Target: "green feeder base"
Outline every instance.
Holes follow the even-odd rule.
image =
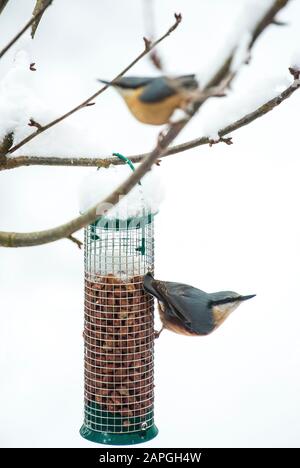
[[[107,432],[101,432],[95,431],[83,425],[80,430],[80,433],[82,437],[92,442],[103,444],[114,445],[129,445],[142,443],[152,440],[158,433],[158,428],[154,425],[147,429],[138,431],[136,432],[119,434]]]

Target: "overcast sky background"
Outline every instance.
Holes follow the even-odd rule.
[[[234,145],[204,146],[163,160],[160,172],[166,191],[166,198],[156,219],[156,278],[188,283],[207,291],[234,290],[244,294],[256,293],[257,297],[241,306],[213,335],[203,338],[188,338],[165,332],[156,343],[156,423],[160,432],[146,447],[299,447],[300,423],[299,277],[300,271],[299,172],[299,118],[300,96],[300,91],[270,114],[233,134]],[[65,240],[33,249],[0,250],[0,373],[0,447],[97,447],[78,436],[83,417],[83,254],[70,241]],[[111,79],[141,51],[145,34],[141,1],[55,0],[39,26],[33,46],[24,39],[0,62],[0,79],[11,66],[16,50],[25,46],[36,65],[34,89],[43,105],[51,110],[50,117],[75,105],[97,89],[96,77]],[[241,0],[164,0],[156,2],[156,29],[159,36],[172,24],[174,11],[183,13],[183,24],[158,48],[170,73],[198,73],[204,83],[233,30],[237,27],[237,18],[246,3],[255,9],[260,2]],[[129,155],[150,150],[154,146],[159,129],[145,126],[134,120],[117,94],[110,89],[97,100],[97,105],[86,109],[22,149],[19,154],[110,154],[114,150]],[[81,180],[90,169],[28,167],[0,173],[0,225],[3,230],[28,231],[48,228],[70,219],[78,213],[77,191]],[[261,90],[287,79],[292,54],[300,42],[300,1],[292,0],[279,17],[289,25],[283,28],[272,26],[263,34],[253,49],[251,65],[244,67],[239,78],[234,83],[232,93],[239,93],[255,103]],[[27,20],[33,8],[34,0],[11,0],[0,18],[0,48]],[[230,103],[210,100],[179,137],[178,142],[198,137],[214,118],[224,118]],[[146,57],[129,74],[140,75],[157,74]]]

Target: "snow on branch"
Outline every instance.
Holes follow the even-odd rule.
[[[182,151],[201,145],[214,143],[207,137],[205,137],[171,148],[168,153],[167,148],[180,132],[181,128],[178,123],[172,125],[169,130],[165,135],[159,137],[158,142],[155,148],[151,153],[130,158],[135,161],[143,159],[141,165],[116,189],[102,201],[88,210],[82,215],[64,224],[54,228],[43,231],[27,233],[0,232],[0,245],[6,247],[24,247],[44,244],[64,238],[69,238],[74,233],[88,224],[107,214],[108,207],[113,208],[140,180],[151,168],[154,163],[160,158],[167,155]],[[248,124],[269,112],[293,94],[300,86],[300,80],[296,79],[287,89],[271,100],[261,106],[255,111],[247,115],[223,129],[219,133],[220,142],[224,136]]]
[[[161,158],[177,154],[202,145],[210,145],[218,143],[225,143],[230,144],[232,138],[223,138],[242,127],[250,124],[271,111],[291,96],[295,91],[299,89],[299,73],[291,67],[290,72],[298,77],[294,82],[283,91],[271,99],[264,102],[252,111],[226,125],[218,130],[214,138],[209,135],[200,137],[178,145],[173,146],[165,151]],[[13,158],[9,158],[5,164],[0,162],[0,170],[11,169],[24,166],[59,166],[82,167],[102,167],[106,168],[112,165],[120,165],[125,163],[117,157],[79,157],[74,155],[72,158],[63,156],[57,157],[20,156]],[[149,153],[126,156],[135,163],[139,163],[145,158],[149,156]]]
[[[241,52],[243,49],[244,57],[244,63],[240,59],[239,66],[248,61],[251,49],[264,30],[271,24],[276,24],[276,15],[287,5],[290,0],[273,0],[270,5],[270,1],[268,0],[267,7],[269,3],[270,6],[266,9],[266,1],[263,2],[260,0],[253,5],[253,1],[249,2],[249,8],[243,8],[240,18],[236,21],[239,23],[239,30],[235,32],[234,37],[229,38],[225,43],[229,42],[231,46],[227,54],[223,59],[223,61],[215,73],[209,81],[206,86],[209,87],[217,85],[221,80],[231,72],[233,72],[232,80],[238,71],[237,62],[237,54],[241,59]]]
[[[165,39],[177,28],[180,23],[182,19],[181,14],[175,14],[175,23],[169,28],[167,32],[154,42],[144,38],[144,42],[145,46],[143,51],[127,66],[108,84],[102,87],[95,93],[69,111],[48,123],[49,124],[41,125],[33,133],[26,137],[16,144],[10,149],[8,154],[12,153],[23,146],[34,138],[66,119],[76,112],[92,104],[92,101],[105,91],[108,87],[126,73],[130,69],[140,60],[151,51],[160,43]]]
[[[0,60],[8,51],[18,40],[31,26],[38,23],[46,9],[49,7],[53,0],[45,0],[43,5],[38,11],[34,12],[33,16],[32,17],[24,26],[9,42],[0,52]],[[0,5],[0,14],[1,12],[1,3]],[[5,5],[6,4],[4,4],[3,9]]]

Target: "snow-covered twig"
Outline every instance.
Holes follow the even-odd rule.
[[[222,142],[229,144],[228,138],[223,138],[227,135],[230,134],[244,126],[248,125],[254,121],[268,113],[287,99],[300,87],[300,82],[297,78],[291,85],[278,95],[272,99],[266,102],[253,111],[247,114],[218,131],[219,139],[212,141],[210,137],[206,136],[200,137],[172,147],[166,150],[160,157],[165,157],[186,151],[202,145],[209,145]],[[60,166],[83,167],[109,167],[111,164],[116,165],[125,164],[121,159],[114,157],[100,157],[90,158],[74,156],[75,157],[49,157],[27,156],[20,156],[15,158],[9,158],[5,166],[0,164],[0,170],[17,168],[23,166]],[[149,153],[127,156],[135,163],[139,163],[145,158],[149,156]]]
[[[83,214],[62,225],[58,226],[54,228],[42,231],[26,233],[6,232],[0,232],[0,246],[7,247],[25,247],[45,244],[65,238],[69,238],[72,234],[101,217],[104,213],[107,214],[108,208],[116,205],[142,178],[151,168],[154,163],[163,155],[169,145],[176,137],[180,131],[180,127],[176,123],[172,125],[167,134],[159,138],[156,146],[152,152],[145,158],[141,164],[121,185],[102,201],[88,210]]]
[[[102,208],[104,205],[106,211],[108,205],[115,206],[121,197],[127,194],[151,168],[152,165],[167,152],[167,148],[174,140],[197,111],[202,103],[195,105],[191,117],[183,122],[178,122],[169,126],[168,130],[160,137],[155,149],[144,158],[140,166],[132,173],[130,177],[99,204],[96,205],[80,216],[67,223],[54,228],[43,231],[27,233],[0,232],[0,245],[8,247],[21,247],[39,245],[55,241],[63,238],[67,238],[75,232],[97,219],[103,214]],[[260,21],[257,26],[253,34],[252,46],[256,39],[260,34],[274,19],[277,12],[287,4],[289,0],[276,0],[273,5],[273,9],[271,13],[265,15],[265,21]],[[295,91],[299,86],[299,80],[296,80],[292,86],[279,96],[273,104],[269,102],[269,106],[260,109],[262,116],[285,99]],[[124,72],[162,40],[170,34],[179,24],[181,16],[176,15],[176,22],[170,30],[159,40],[149,45],[149,41],[145,41],[145,50]],[[23,140],[11,150],[11,152],[22,146],[40,133],[46,130],[70,115],[69,112],[36,132],[32,135]],[[210,83],[208,87],[217,86],[227,77],[230,70],[231,59],[226,67],[222,66],[218,74],[218,78],[215,82]],[[71,111],[71,113],[75,112],[83,107],[95,98],[95,94],[92,97]],[[242,126],[247,124],[240,121],[238,125]],[[228,133],[234,130],[227,127]],[[96,95],[104,91],[105,86]],[[205,143],[212,143],[210,139]],[[218,135],[222,138],[221,131]],[[247,116],[250,121],[252,117]]]
[[[39,21],[41,17],[47,8],[49,7],[53,0],[49,0],[47,1],[46,1],[42,9],[38,12],[37,11],[32,17],[24,26],[15,36],[0,52],[0,60],[5,54],[18,40],[35,22]]]
[[[154,42],[149,41],[144,38],[145,46],[144,50],[127,66],[108,84],[104,86],[94,94],[72,109],[64,114],[38,129],[33,133],[25,138],[10,149],[9,154],[13,153],[15,151],[42,133],[69,117],[76,112],[90,105],[91,101],[92,101],[101,94],[113,83],[126,73],[130,69],[140,60],[152,50],[175,30],[181,22],[182,18],[181,14],[175,14],[175,23],[170,27],[166,33]]]
[[[248,44],[248,49],[249,53],[256,41],[264,30],[271,24],[276,24],[275,18],[278,13],[287,5],[290,0],[274,0],[271,6],[257,24],[252,31],[251,35],[252,37]],[[225,59],[217,71],[207,84],[207,87],[211,87],[217,85],[227,76],[231,69],[231,65],[234,59],[236,54],[236,50],[239,44],[236,44]],[[235,70],[234,76],[236,74],[238,70]],[[234,77],[232,75],[232,80]]]
[[[64,238],[69,238],[72,234],[98,218],[105,212],[106,214],[108,206],[112,207],[116,205],[122,197],[130,192],[130,191],[151,168],[151,167],[158,159],[168,154],[174,154],[174,149],[177,148],[177,152],[186,150],[196,146],[212,143],[210,139],[206,137],[172,148],[167,152],[168,145],[177,137],[181,130],[181,126],[177,123],[172,125],[167,133],[160,138],[155,148],[151,153],[130,158],[134,160],[143,158],[141,165],[113,192],[98,204],[94,206],[83,214],[67,223],[49,230],[27,233],[0,232],[0,245],[6,247],[23,247],[46,244]],[[224,135],[244,126],[269,112],[294,93],[300,86],[300,80],[295,80],[292,85],[280,94],[260,107],[255,111],[247,115],[219,132],[220,142]],[[107,159],[104,163],[107,164]]]

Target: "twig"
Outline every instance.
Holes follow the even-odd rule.
[[[42,125],[37,122],[33,119],[31,118],[29,121],[28,126],[33,127],[35,127],[40,130],[43,128]]]
[[[150,42],[155,36],[155,29],[154,8],[154,4],[153,0],[143,0],[143,13],[145,26],[146,36]],[[149,55],[150,60],[154,67],[160,71],[162,71],[164,67],[163,68],[163,63],[161,58],[157,50],[153,50]]]
[[[0,245],[7,247],[23,247],[43,244],[55,241],[66,237],[69,238],[72,234],[98,218],[105,212],[107,212],[107,207],[116,205],[122,197],[128,193],[151,168],[156,161],[167,154],[167,148],[180,132],[181,128],[178,123],[172,125],[164,136],[160,137],[158,142],[154,150],[143,158],[141,165],[132,173],[130,177],[113,192],[100,203],[91,208],[84,214],[74,219],[67,223],[52,229],[37,232],[25,233],[0,232]],[[269,112],[290,96],[300,87],[300,80],[295,80],[293,84],[278,96],[273,99],[262,106],[257,110],[249,114],[233,124],[228,126],[219,132],[220,138],[229,133],[248,124],[257,118]],[[180,152],[202,144],[209,144],[211,140],[207,137],[189,142],[190,143],[176,146],[181,148]]]
[[[254,29],[252,33],[252,39],[249,45],[249,51],[251,50],[254,44],[261,34],[274,20],[279,11],[285,7],[290,0],[274,0],[273,4],[270,7],[262,18],[258,23]],[[210,80],[206,87],[216,86],[220,81],[226,77],[230,70],[230,67],[236,51],[236,47],[235,45],[226,58],[221,66]]]
[[[46,4],[47,4],[47,0],[36,0],[36,4],[32,14],[34,16],[41,12]],[[38,16],[34,22],[33,22],[31,30],[31,36],[33,40],[36,32],[42,17],[43,12],[42,14]]]
[[[0,0],[0,15],[7,4],[9,0]]]
[[[236,77],[238,71],[237,69],[234,73],[230,70],[231,64],[235,54],[236,48],[238,45],[237,43],[233,48],[229,55],[213,77],[207,84],[204,91],[220,86],[223,82],[227,82],[227,86],[229,86],[231,81]],[[272,22],[279,11],[286,6],[289,0],[274,0],[273,4],[258,23],[252,32],[252,39],[249,45],[249,52],[250,52],[254,44],[260,35]],[[201,101],[195,102],[191,110],[187,119],[181,121],[180,126],[180,131],[188,124],[190,120],[198,111],[205,101],[205,98]],[[210,97],[208,94],[207,99]]]
[[[0,60],[5,54],[17,41],[32,25],[35,21],[39,20],[39,19],[43,14],[45,10],[49,7],[53,0],[48,0],[45,4],[43,8],[28,21],[24,26],[16,35],[0,52]]]
[[[6,154],[12,145],[13,143],[13,136],[14,136],[13,132],[8,132],[10,133],[6,134],[0,143],[0,167],[6,164],[7,160]]]
[[[76,112],[85,107],[89,105],[89,103],[105,91],[108,87],[122,76],[155,47],[171,34],[178,26],[182,19],[181,14],[175,14],[175,23],[170,27],[166,33],[157,40],[150,44],[149,45],[145,44],[145,49],[108,84],[104,86],[99,90],[80,104],[75,107],[66,113],[62,115],[56,119],[45,125],[40,129],[38,129],[32,134],[22,140],[17,144],[11,148],[9,152],[10,154],[14,152],[37,136],[42,133],[69,117]]]
[[[123,164],[123,161],[115,157],[97,157],[93,158],[79,157],[49,157],[27,156],[20,156],[15,158],[8,158],[5,166],[0,169],[11,169],[23,166],[60,166],[83,167],[108,167],[112,164],[117,165]],[[299,88],[299,81],[295,80],[290,86],[277,96],[262,105],[252,112],[244,116],[240,119],[219,130],[218,132],[220,139],[212,143],[218,143],[222,142],[230,144],[230,138],[223,138],[227,135],[249,124],[268,113],[287,99]],[[212,141],[209,137],[204,136],[172,147],[165,151],[161,157],[165,157],[186,151],[202,145],[210,145]],[[128,156],[135,164],[149,156],[149,153]]]
[[[28,233],[0,232],[0,245],[6,247],[25,247],[44,244],[68,237],[83,227],[101,217],[107,210],[108,206],[112,207],[118,203],[140,180],[151,168],[158,158],[162,156],[170,143],[174,140],[180,131],[180,127],[176,124],[173,124],[165,136],[160,139],[155,148],[143,161],[139,167],[113,192],[100,203],[91,208],[85,213],[69,222],[54,228],[42,231]]]
[[[20,247],[45,244],[51,242],[67,237],[101,216],[103,212],[103,205],[106,211],[108,204],[114,205],[118,203],[119,198],[127,194],[140,180],[157,160],[165,155],[168,146],[178,135],[190,119],[182,123],[177,123],[170,126],[168,130],[159,141],[156,147],[148,156],[144,158],[140,166],[131,174],[129,178],[104,200],[99,204],[93,207],[84,214],[76,218],[65,224],[52,229],[38,232],[26,233],[0,232],[0,245],[8,247]],[[281,94],[273,104],[264,108],[260,108],[262,116],[292,94],[290,87]],[[222,80],[227,76],[229,68],[223,74],[220,72],[217,82],[211,84],[210,87],[219,85]],[[279,6],[275,13],[274,11],[273,20],[275,15],[289,0],[278,0],[273,4]],[[177,18],[175,25],[169,30],[165,36],[169,35],[179,24]],[[299,80],[295,80],[292,89],[294,90],[298,89],[300,84]],[[257,37],[270,22],[261,29],[257,28]],[[247,118],[245,122],[239,121],[239,128],[247,124]],[[93,96],[86,102],[79,106],[80,109],[95,97]],[[208,144],[207,137],[204,137],[205,143],[198,143],[194,146],[199,146],[199,144]],[[196,113],[201,104],[194,107],[193,115]],[[227,129],[228,133],[234,130],[227,127],[223,131]],[[223,136],[222,131],[218,133],[221,138]],[[248,120],[254,117],[249,114]],[[26,139],[20,143],[25,144]],[[144,55],[149,51],[144,51]],[[74,112],[79,109],[75,108]],[[229,63],[229,67],[231,62],[232,58]],[[36,133],[31,138],[35,137]]]
[[[78,247],[80,250],[82,247],[83,243],[78,239],[74,236],[72,235],[70,235],[66,238],[68,239],[75,243]]]

